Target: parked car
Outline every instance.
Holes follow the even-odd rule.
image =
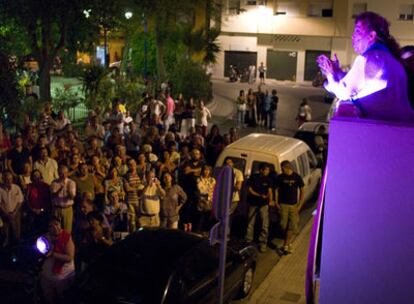
[[[206,238],[178,230],[144,228],[132,234],[120,242],[114,245],[98,260],[87,268],[80,276],[71,292],[70,297],[75,296],[70,302],[87,303],[212,303],[217,303],[219,252],[219,247],[210,245]],[[237,242],[229,244],[228,249],[224,298],[227,303],[238,296],[243,297],[247,296],[251,290],[256,264],[256,251],[254,247]]]
[[[303,141],[311,148],[315,155],[318,161],[318,165],[324,170],[327,158],[328,148],[328,129],[329,125],[325,122],[305,122],[302,126],[298,128],[297,132],[295,133],[294,137]]]
[[[317,140],[315,141],[316,136],[320,135],[327,145],[328,139],[328,123],[324,122],[306,122],[300,126],[298,129],[294,136],[294,137],[303,141],[311,148],[314,153],[319,153],[320,151],[317,145]]]

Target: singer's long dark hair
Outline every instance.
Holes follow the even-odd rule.
[[[355,23],[360,22],[365,26],[371,31],[375,31],[377,35],[378,42],[382,43],[388,48],[391,53],[397,60],[401,62],[401,54],[400,47],[394,37],[390,35],[389,28],[390,24],[385,18],[380,15],[373,12],[363,12],[356,17]]]

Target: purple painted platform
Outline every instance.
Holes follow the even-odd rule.
[[[320,304],[385,303],[414,303],[414,160],[414,126],[357,119],[336,118],[331,121],[329,131],[330,136],[328,162],[329,172],[326,183],[323,222],[322,230],[315,229],[322,241],[319,300]],[[313,244],[311,244],[308,278],[312,277],[313,265]],[[308,288],[308,296],[312,296],[311,288]]]

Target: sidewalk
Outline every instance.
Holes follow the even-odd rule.
[[[302,304],[306,303],[305,288],[305,276],[307,264],[307,258],[311,229],[312,229],[313,219],[311,219],[306,225],[293,243],[293,253],[282,257],[265,279],[252,295],[248,302],[250,304],[288,304],[297,303]]]

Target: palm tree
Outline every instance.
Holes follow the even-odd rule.
[[[167,0],[135,0],[137,7],[141,9],[144,15],[155,34],[155,40],[157,52],[157,68],[158,80],[162,81],[166,79],[165,55],[165,46],[167,41],[179,25],[191,24],[197,5],[203,4],[209,0],[173,0],[175,1]]]

